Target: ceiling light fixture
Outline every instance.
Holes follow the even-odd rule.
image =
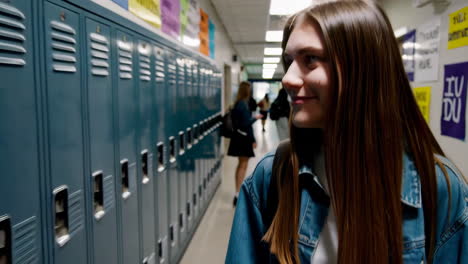
[[[312,0],[290,0],[286,1],[282,0],[273,0],[271,1],[270,10],[270,15],[290,15],[295,13],[311,5],[312,4]]]
[[[277,64],[263,64],[263,69],[275,69],[277,68]]]
[[[265,48],[264,51],[264,55],[281,55],[282,53],[282,48]]]
[[[277,31],[267,31],[266,34],[265,40],[268,42],[281,42],[283,38],[283,31],[281,30]]]
[[[278,57],[265,57],[263,62],[266,63],[278,63],[280,62],[280,58]]]

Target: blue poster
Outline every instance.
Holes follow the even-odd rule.
[[[402,53],[402,57],[404,65],[405,70],[410,81],[414,81],[415,59],[415,50],[416,34],[416,30],[413,30],[403,36],[403,41],[402,46],[403,50]]]
[[[468,62],[446,65],[445,64],[444,83],[444,87],[442,103],[441,130],[441,134],[463,140],[465,139],[466,109],[466,98],[468,82]]]
[[[214,59],[215,57],[215,27],[214,23],[213,23],[210,18],[209,23],[209,51],[210,57]]]
[[[121,6],[123,8],[127,10],[128,10],[128,1],[130,0],[111,0]]]

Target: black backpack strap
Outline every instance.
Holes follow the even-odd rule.
[[[277,185],[277,177],[278,173],[279,167],[279,163],[281,159],[286,154],[290,144],[289,140],[284,140],[278,146],[274,157],[270,182],[268,189],[266,209],[264,216],[264,221],[267,231],[272,223],[274,217],[277,210],[279,198],[278,190]]]

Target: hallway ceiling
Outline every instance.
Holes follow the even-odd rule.
[[[238,54],[240,61],[245,65],[250,78],[258,79],[262,78],[262,67],[265,47],[280,47],[280,43],[270,43],[265,41],[265,35],[267,30],[282,30],[283,24],[277,21],[282,21],[283,17],[269,15],[270,4],[270,0],[211,0],[219,15],[233,43],[234,47]],[[279,64],[273,78],[281,78],[282,74],[282,68]]]

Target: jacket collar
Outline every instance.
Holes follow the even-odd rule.
[[[403,169],[401,195],[401,202],[406,205],[416,208],[422,208],[421,189],[421,184],[420,179],[415,166],[413,162],[406,152],[403,156]],[[323,186],[314,172],[310,163],[303,163],[299,170],[299,175],[310,174],[313,178],[313,182],[328,196]]]

